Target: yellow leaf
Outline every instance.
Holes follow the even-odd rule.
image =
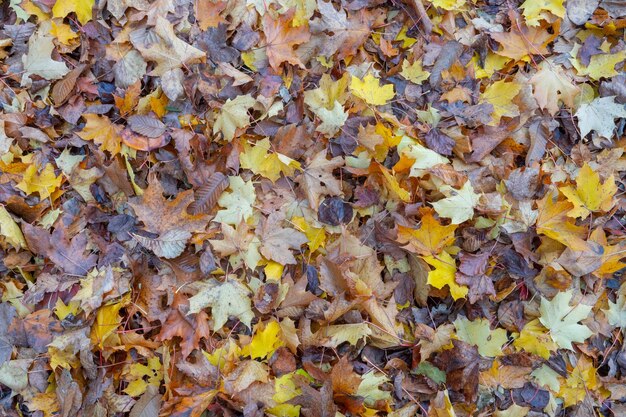
[[[50,34],[56,38],[60,42],[66,45],[70,45],[70,41],[79,37],[79,35],[71,30],[70,26],[61,22],[61,23],[57,24],[53,20],[51,24]]]
[[[252,206],[256,199],[256,194],[252,181],[245,182],[241,177],[237,176],[229,177],[229,184],[230,192],[224,191],[218,200],[219,206],[224,208],[218,211],[214,221],[218,222],[222,222],[233,225],[238,225],[242,220],[247,221],[253,214],[253,210]]]
[[[271,280],[279,281],[281,279],[284,269],[284,265],[273,261],[269,261],[264,269],[266,279]]]
[[[254,105],[257,101],[249,94],[237,96],[234,100],[228,99],[223,105],[213,127],[213,133],[222,132],[224,139],[230,142],[235,136],[236,130],[247,126],[251,120],[247,110]]]
[[[534,319],[526,324],[521,331],[519,336],[513,343],[518,350],[523,350],[527,352],[535,354],[542,357],[547,360],[550,356],[552,351],[556,350],[557,346],[551,338],[546,328],[542,325],[538,319]]]
[[[498,328],[491,330],[489,320],[484,318],[471,321],[460,315],[454,322],[457,332],[458,339],[469,344],[477,346],[479,354],[483,356],[495,357],[503,355],[502,347],[508,340],[506,330]]]
[[[295,170],[300,168],[300,163],[284,155],[270,151],[271,144],[268,137],[251,146],[248,142],[244,143],[244,151],[240,155],[240,162],[242,168],[251,170],[254,173],[267,178],[274,182],[280,178],[281,172],[286,176],[290,176],[294,174]]]
[[[70,301],[67,305],[63,302],[61,298],[57,298],[57,300],[54,309],[55,313],[60,320],[64,320],[67,316],[71,314],[75,316],[78,312],[80,306],[80,302],[76,301]]]
[[[271,357],[274,351],[285,344],[281,337],[282,333],[280,325],[277,321],[271,321],[264,326],[262,323],[258,325],[250,343],[242,348],[242,354],[245,356],[249,355],[253,359],[264,359],[267,357]]]
[[[268,413],[277,417],[298,417],[300,414],[300,405],[293,405],[286,402],[296,397],[302,393],[301,389],[296,384],[293,377],[298,374],[302,375],[306,375],[305,371],[299,369],[298,371],[280,376],[274,380],[274,387],[275,393],[272,398],[277,405],[267,410]]]
[[[460,10],[465,4],[467,0],[431,0],[431,3],[435,6],[441,8],[445,10],[452,11]]]
[[[564,381],[561,381],[561,388],[558,394],[564,401],[564,407],[570,407],[584,400],[588,392],[596,390],[599,386],[596,371],[592,362],[583,355],[581,355],[575,367]]]
[[[311,252],[313,252],[319,248],[325,246],[326,240],[326,230],[322,227],[320,228],[313,226],[306,221],[304,217],[294,217],[290,220],[298,230],[305,234],[308,240],[307,244]]]
[[[537,233],[547,236],[567,246],[573,250],[583,251],[588,249],[588,245],[585,241],[586,231],[585,227],[575,225],[568,216],[568,212],[574,207],[569,201],[553,201],[551,193],[547,193],[545,197],[538,203],[539,212],[536,224],[537,226]]]
[[[547,20],[550,17],[544,12],[549,12],[559,17],[563,18],[565,14],[565,8],[563,5],[563,0],[527,0],[519,7],[525,10],[523,13],[528,26],[538,26],[541,19]]]
[[[113,304],[107,305],[98,309],[96,317],[96,321],[92,327],[91,336],[92,343],[97,344],[102,348],[106,339],[118,328],[121,322],[121,318],[118,313],[123,306],[122,302]]]
[[[576,57],[577,52],[579,48],[575,48],[571,51],[572,57],[570,60],[572,64],[577,71],[579,76],[587,75],[594,80],[598,80],[601,78],[610,78],[618,74],[618,70],[615,70],[615,66],[626,58],[626,51],[622,50],[613,54],[609,53],[595,55],[591,56],[590,61],[588,66],[584,67]]]
[[[21,230],[19,226],[11,216],[4,206],[0,206],[0,234],[5,237],[6,241],[16,249],[27,248],[27,244],[25,240]]]
[[[626,267],[626,264],[620,260],[624,257],[624,244],[609,245],[604,231],[601,227],[597,227],[590,235],[589,240],[597,243],[603,246],[604,250],[602,257],[602,266],[593,273],[598,276],[602,276],[614,273]]]
[[[519,109],[517,105],[512,102],[521,90],[521,85],[515,82],[508,82],[501,80],[488,85],[479,100],[484,103],[489,103],[493,105],[492,119],[489,125],[494,126],[499,124],[501,117],[514,117],[519,115]]]
[[[441,225],[433,216],[430,212],[422,216],[420,229],[414,229],[399,225],[398,228],[398,239],[399,243],[408,244],[405,248],[422,256],[437,255],[454,242],[455,238],[454,234],[458,226],[453,224],[446,226]]]
[[[146,390],[149,385],[159,387],[163,378],[163,366],[160,360],[157,356],[149,358],[146,365],[139,363],[134,363],[130,365],[127,376],[131,381],[124,391],[126,393],[131,396],[136,397],[142,395]]]
[[[122,137],[120,136],[123,126],[112,123],[108,117],[94,114],[83,114],[83,118],[86,120],[86,124],[80,132],[77,132],[78,136],[85,140],[91,140],[100,145],[102,150],[110,152],[113,155],[120,154]]]
[[[407,190],[401,187],[398,181],[392,173],[386,168],[382,164],[374,163],[377,167],[379,171],[383,174],[383,178],[385,186],[389,193],[389,197],[394,197],[392,198],[398,199],[404,202],[410,202],[411,200],[410,192]]]
[[[63,18],[74,11],[80,23],[84,25],[92,19],[92,10],[96,0],[57,0],[52,9],[53,16],[57,18]]]
[[[57,414],[60,408],[57,400],[57,394],[53,391],[54,392],[38,393],[29,400],[26,401],[28,408],[31,412],[38,411],[42,411],[44,417],[51,417]]]
[[[585,219],[592,212],[598,211],[607,212],[613,207],[614,203],[613,197],[617,191],[617,187],[613,176],[611,176],[603,183],[600,182],[599,174],[592,169],[586,162],[578,174],[576,180],[576,188],[569,186],[560,187],[560,190],[574,206],[567,214],[571,217],[575,218],[579,217]]]
[[[387,102],[395,97],[394,87],[391,84],[382,86],[379,85],[379,80],[369,73],[361,80],[353,75],[350,82],[350,89],[355,96],[363,100],[367,103],[373,105],[385,105]]]
[[[456,283],[455,278],[457,268],[454,260],[447,252],[443,252],[436,258],[433,256],[422,257],[427,263],[435,268],[435,269],[429,272],[427,280],[428,284],[436,288],[440,289],[447,285],[454,300],[464,298],[468,292],[468,287]]]
[[[406,59],[402,66],[402,70],[400,74],[406,79],[415,84],[420,84],[424,81],[430,76],[430,72],[424,70],[422,66],[422,62],[419,60],[410,65]]]
[[[37,192],[41,199],[48,198],[55,190],[59,188],[62,182],[62,176],[57,177],[54,172],[54,168],[52,164],[48,163],[40,173],[37,173],[37,166],[33,163],[25,170],[21,181],[15,186],[29,195]]]

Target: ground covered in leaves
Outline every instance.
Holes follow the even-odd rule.
[[[0,4],[0,413],[4,416],[186,417],[485,416],[626,416],[626,354],[622,330],[626,325],[625,201],[626,5],[621,0],[231,0],[9,0]]]

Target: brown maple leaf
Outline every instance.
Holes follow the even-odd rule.
[[[556,35],[550,34],[547,30],[540,27],[529,27],[517,19],[512,14],[511,19],[512,23],[510,32],[495,32],[490,34],[491,37],[502,45],[503,49],[495,53],[512,59],[519,60],[527,56],[548,54],[547,44],[553,40]]]
[[[155,175],[150,175],[147,188],[141,197],[132,198],[129,203],[134,210],[139,220],[143,222],[146,230],[152,233],[163,234],[174,229],[184,230],[191,233],[196,232],[203,231],[209,221],[209,216],[205,213],[194,215],[189,214],[186,209],[194,200],[194,195],[192,190],[186,190],[178,193],[174,200],[167,200],[163,195],[164,190]]]
[[[291,26],[291,21],[296,9],[291,9],[290,11],[279,16],[276,20],[272,18],[270,13],[265,14],[263,20],[263,29],[266,39],[266,51],[271,67],[278,71],[280,70],[280,66],[284,61],[304,68],[304,65],[295,53],[293,47],[308,41],[310,37],[308,26],[304,25],[296,28]]]
[[[165,322],[161,327],[161,331],[157,337],[158,341],[170,340],[177,336],[182,339],[181,344],[183,358],[186,358],[195,349],[199,347],[200,338],[210,338],[210,329],[208,325],[208,316],[203,310],[195,315],[190,316],[180,310],[188,310],[188,302],[180,292],[175,294],[171,310]]]

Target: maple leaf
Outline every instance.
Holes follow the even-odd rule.
[[[84,127],[80,132],[77,132],[78,136],[85,140],[91,140],[100,145],[103,150],[109,152],[113,155],[120,153],[122,139],[121,135],[123,128],[123,126],[112,123],[108,117],[94,114],[85,114],[81,116],[87,121]]]
[[[40,199],[46,199],[61,186],[63,180],[62,176],[56,176],[55,174],[53,165],[49,163],[45,165],[42,171],[39,174],[35,163],[31,163],[24,172],[21,181],[15,186],[29,195],[35,193],[39,194]]]
[[[545,235],[553,239],[558,241],[574,250],[584,251],[588,249],[588,245],[585,241],[586,231],[585,227],[578,226],[572,222],[568,215],[573,206],[569,201],[555,201],[548,192],[542,200],[538,202],[539,212],[537,219],[537,233]]]
[[[230,264],[237,269],[243,261],[249,269],[254,270],[261,259],[259,248],[261,244],[260,240],[254,234],[250,232],[247,224],[242,220],[236,229],[225,223],[220,224],[223,236],[223,240],[209,240],[209,242],[215,250],[223,257],[229,256]]]
[[[501,80],[487,86],[487,87],[480,97],[481,102],[492,104],[494,110],[491,115],[492,121],[488,124],[492,126],[497,126],[500,122],[501,117],[513,117],[519,115],[519,107],[511,101],[520,93],[521,85],[515,82],[506,82],[505,80]]]
[[[590,391],[596,390],[599,386],[597,374],[592,361],[582,355],[577,361],[574,368],[561,385],[558,394],[564,401],[564,406],[567,407],[574,405],[584,400]]]
[[[349,97],[347,90],[349,83],[349,76],[346,74],[336,81],[334,81],[329,74],[323,74],[319,82],[319,87],[312,90],[308,90],[304,92],[304,102],[314,112],[322,108],[329,110],[331,110],[336,106],[336,102],[343,106],[348,98]]]
[[[455,277],[457,269],[454,259],[446,252],[442,252],[438,257],[432,256],[427,256],[423,258],[427,263],[436,269],[431,271],[428,274],[428,284],[436,288],[440,289],[447,285],[450,290],[450,293],[454,300],[465,297],[469,291],[467,287],[456,283]]]
[[[427,173],[429,169],[441,164],[448,164],[449,160],[443,156],[436,152],[423,146],[413,139],[407,136],[403,136],[397,147],[399,153],[401,157],[397,164],[394,166],[394,170],[400,172],[404,171],[410,166],[410,172],[409,176],[414,177],[421,177]]]
[[[301,245],[308,242],[307,236],[293,228],[283,228],[281,225],[283,219],[281,213],[271,213],[259,230],[259,233],[262,244],[260,251],[263,256],[267,259],[275,261],[283,265],[296,264],[297,262],[290,249],[299,249]]]
[[[453,243],[455,239],[455,231],[459,225],[453,224],[444,226],[435,219],[431,212],[426,212],[421,219],[421,223],[419,229],[414,229],[399,225],[398,228],[398,242],[405,245],[408,250],[423,256],[436,256]]]
[[[344,165],[344,160],[340,157],[335,157],[330,160],[326,159],[326,151],[321,151],[315,155],[304,170],[301,177],[305,186],[305,191],[311,208],[316,209],[319,207],[320,197],[326,195],[338,196],[343,194],[342,189],[341,182],[335,178],[331,171]]]
[[[210,307],[213,320],[212,326],[215,332],[222,328],[230,316],[236,317],[245,325],[250,328],[254,314],[251,309],[251,301],[249,297],[249,290],[245,285],[235,280],[229,279],[223,282],[214,279],[210,279],[201,283],[200,291],[189,299],[189,313],[197,313],[205,308]]]
[[[550,331],[550,336],[555,343],[561,348],[573,350],[572,342],[582,343],[594,333],[585,325],[577,323],[586,318],[591,311],[592,307],[580,303],[574,306],[569,305],[573,295],[573,290],[568,291],[557,293],[551,301],[544,298],[541,299],[540,311],[541,315],[539,319],[542,324]]]
[[[53,16],[59,18],[63,18],[72,12],[76,13],[79,22],[83,25],[92,20],[92,10],[95,4],[95,0],[56,0],[52,9]]]
[[[248,114],[248,109],[254,105],[257,101],[249,94],[237,96],[235,99],[228,99],[221,108],[213,127],[213,132],[216,133],[221,131],[225,140],[230,141],[235,137],[236,128],[242,128],[248,126],[251,117]]]
[[[343,106],[337,101],[335,100],[333,108],[329,110],[323,107],[318,108],[315,113],[323,122],[316,127],[316,131],[320,132],[328,136],[332,136],[343,127],[349,115],[344,110]]]
[[[201,337],[206,337],[209,333],[208,318],[207,314],[200,309],[193,309],[196,305],[192,303],[193,296],[189,300],[189,314],[193,313],[197,313],[195,316],[191,317],[183,312],[186,307],[186,301],[181,293],[175,294],[171,309],[165,321],[157,338],[160,341],[169,340],[178,335],[182,340],[181,345],[183,357],[187,357],[194,349],[198,348]],[[183,306],[183,311],[180,310]]]
[[[581,137],[586,136],[589,132],[594,131],[604,138],[611,139],[616,128],[614,118],[626,118],[626,109],[623,105],[614,102],[615,98],[614,96],[595,98],[591,103],[587,103],[581,104],[575,115],[578,119],[578,124],[580,131]]]
[[[589,65],[585,66],[576,59],[576,55],[580,45],[577,44],[571,51],[572,56],[570,61],[580,76],[588,75],[592,80],[599,80],[602,78],[610,78],[618,74],[618,71],[615,69],[616,65],[626,59],[626,50],[618,51],[614,53],[605,53],[591,56]]]
[[[540,356],[547,360],[550,358],[551,353],[557,349],[557,345],[552,339],[546,328],[540,323],[539,319],[534,319],[527,323],[522,329],[518,337],[514,340],[513,344],[515,347]]]
[[[247,356],[249,355],[252,359],[264,359],[271,356],[274,351],[285,344],[281,337],[282,333],[280,325],[277,321],[271,321],[266,324],[260,323],[255,327],[252,339],[242,350],[242,355]]]
[[[420,84],[429,78],[430,72],[424,70],[422,66],[422,62],[418,60],[411,64],[410,65],[406,59],[402,65],[402,70],[400,73],[404,78],[410,81],[415,84]]]
[[[173,230],[178,230],[191,233],[203,231],[209,221],[209,217],[205,214],[191,215],[187,212],[186,208],[194,199],[192,190],[180,191],[174,200],[167,200],[163,195],[164,191],[160,182],[155,175],[151,175],[148,182],[148,188],[145,189],[142,196],[130,199],[129,204],[135,212],[139,220],[143,222],[146,230],[157,235],[162,236]]]
[[[254,144],[256,146],[251,146],[247,143],[244,144],[244,151],[239,155],[242,168],[249,169],[256,174],[266,177],[274,182],[279,179],[281,173],[286,176],[290,176],[294,174],[296,169],[300,169],[300,163],[284,155],[274,152],[270,152],[271,145],[268,137]]]
[[[609,177],[604,183],[601,183],[599,174],[592,169],[586,162],[578,173],[576,179],[576,188],[569,186],[560,187],[559,189],[575,207],[566,214],[571,217],[578,217],[585,219],[592,212],[599,211],[608,212],[614,205],[613,197],[617,191],[617,187],[613,176]]]
[[[617,298],[615,303],[609,300],[608,302],[609,308],[603,310],[605,314],[610,325],[613,326],[622,328],[626,327],[626,296],[622,293],[620,293]]]
[[[206,56],[204,52],[188,44],[176,36],[172,24],[164,17],[158,15],[154,28],[149,30],[144,27],[130,33],[130,41],[146,60],[156,62],[157,66],[147,75],[161,76],[170,71],[192,63],[198,62]]]
[[[502,45],[503,49],[495,53],[499,55],[516,60],[523,60],[533,55],[541,55],[548,54],[547,45],[554,37],[544,29],[537,27],[529,27],[514,20],[510,32],[498,32],[490,33],[491,37]]]
[[[460,316],[454,322],[457,331],[456,334],[458,339],[472,345],[477,346],[480,355],[494,357],[503,355],[502,347],[508,340],[505,329],[499,329],[491,330],[489,320],[483,318],[472,321],[468,320],[466,317]]]
[[[387,102],[395,97],[394,87],[390,84],[382,86],[379,85],[379,80],[369,73],[361,80],[353,75],[350,82],[350,90],[355,96],[372,105],[385,105]]]
[[[218,211],[214,219],[215,222],[224,222],[233,225],[237,225],[242,221],[246,221],[254,214],[252,206],[256,200],[256,193],[252,181],[245,181],[238,175],[233,177],[228,177],[230,192],[224,191],[218,200],[218,205],[225,208]]]
[[[533,86],[533,94],[540,108],[547,109],[552,116],[559,111],[559,100],[563,102],[568,108],[574,108],[574,100],[581,90],[571,82],[571,78],[562,70],[561,66],[549,61],[545,61],[540,64],[539,69],[531,78],[530,82]]]
[[[556,16],[563,18],[565,15],[565,8],[563,5],[563,0],[548,0],[541,2],[531,0],[527,0],[519,7],[524,10],[523,15],[524,15],[526,24],[533,27],[538,26],[541,19],[548,21],[549,17],[545,12],[549,12]]]
[[[274,20],[270,13],[266,13],[263,18],[263,28],[266,39],[266,51],[269,62],[272,68],[279,71],[281,63],[285,62],[305,68],[303,64],[294,52],[293,47],[308,41],[311,35],[306,26],[296,27],[290,27],[290,23],[296,10],[292,9]]]
[[[442,217],[450,218],[452,224],[459,224],[474,217],[474,209],[479,202],[480,196],[474,193],[473,187],[470,181],[466,181],[461,189],[457,190],[447,185],[442,186],[440,189],[447,197],[432,204],[436,212]]]

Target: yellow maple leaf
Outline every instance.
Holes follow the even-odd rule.
[[[131,381],[128,386],[124,389],[124,392],[133,397],[137,397],[143,394],[150,384],[158,388],[163,378],[163,366],[160,360],[157,356],[149,358],[146,365],[139,363],[133,363],[129,365],[128,376]]]
[[[579,76],[587,75],[594,80],[598,80],[602,78],[610,78],[618,74],[618,72],[615,68],[615,66],[626,58],[626,51],[621,51],[611,54],[612,53],[599,54],[591,56],[589,65],[585,67],[576,57],[579,49],[579,44],[570,52],[571,56],[570,61],[578,73]]]
[[[52,9],[53,16],[57,18],[63,18],[74,11],[79,21],[83,25],[91,20],[92,20],[92,10],[95,4],[95,0],[57,0]]]
[[[113,155],[120,153],[122,139],[120,134],[123,129],[122,125],[117,125],[111,122],[109,118],[105,116],[101,116],[94,114],[82,114],[86,121],[86,124],[80,132],[77,132],[78,136],[85,140],[91,140],[100,145],[102,150],[110,152]]]
[[[511,101],[520,93],[521,85],[515,82],[507,82],[504,80],[500,80],[489,85],[481,95],[480,100],[483,103],[488,103],[493,105],[492,119],[489,125],[494,126],[499,124],[501,117],[514,117],[519,115],[519,107]]]
[[[584,239],[586,235],[586,228],[582,226],[578,226],[572,222],[567,213],[574,207],[569,201],[553,201],[552,193],[547,193],[545,197],[538,202],[538,206],[539,212],[536,224],[538,234],[542,234],[551,238],[574,250],[583,251],[588,249],[588,245]]]
[[[603,246],[604,251],[602,255],[602,265],[593,273],[598,276],[602,276],[612,274],[626,267],[626,264],[620,260],[624,258],[624,246],[623,241],[615,245],[609,245],[604,231],[601,227],[597,227],[590,235],[589,240],[597,243]]]
[[[424,261],[425,261],[436,269],[429,272],[427,280],[428,284],[438,289],[440,289],[447,285],[454,300],[457,300],[466,296],[469,290],[467,286],[456,284],[455,277],[457,269],[454,259],[446,252],[442,252],[438,257],[430,256],[423,257]]]
[[[394,87],[391,84],[382,86],[379,85],[379,80],[369,73],[362,80],[357,77],[352,76],[350,83],[350,89],[355,96],[363,100],[367,103],[373,105],[385,105],[387,102],[395,97]]]
[[[414,229],[400,225],[398,227],[398,241],[403,244],[407,244],[404,248],[423,256],[430,256],[437,255],[454,242],[455,238],[454,234],[458,226],[454,224],[446,226],[441,225],[433,216],[430,211],[421,218],[421,224],[419,229]]]
[[[119,302],[114,304],[107,305],[99,308],[96,317],[96,321],[92,327],[91,338],[92,343],[97,344],[102,348],[106,340],[119,326],[121,322],[121,318],[118,313],[123,306],[123,303]]]
[[[25,170],[21,181],[15,186],[29,195],[37,192],[41,199],[48,198],[55,190],[59,188],[63,180],[61,176],[57,177],[54,172],[54,168],[52,164],[48,163],[40,173],[37,172],[37,166],[33,163]]]
[[[57,24],[53,20],[51,24],[50,34],[56,38],[60,42],[65,45],[70,45],[70,41],[79,37],[79,35],[73,31],[72,31],[70,26],[61,22]]]
[[[571,217],[575,218],[579,217],[585,219],[591,212],[598,211],[607,212],[613,207],[614,203],[613,197],[617,191],[617,187],[613,176],[611,176],[603,183],[600,182],[599,174],[592,169],[586,162],[579,172],[576,178],[576,188],[570,185],[558,188],[574,206],[567,214]]]
[[[431,0],[431,3],[435,6],[443,9],[449,11],[454,11],[459,10],[465,5],[466,1],[467,0]]]
[[[527,352],[535,354],[542,357],[547,360],[550,356],[552,351],[556,350],[557,346],[550,336],[547,329],[542,325],[538,319],[534,319],[526,324],[520,333],[518,338],[513,343],[518,350],[523,350]]]
[[[248,169],[257,174],[267,178],[274,182],[279,179],[281,173],[287,176],[293,175],[296,169],[301,167],[300,163],[284,155],[271,151],[271,145],[268,137],[251,146],[248,142],[244,143],[244,151],[240,155],[241,168]]]
[[[421,60],[416,61],[412,64],[409,64],[407,60],[405,60],[402,66],[402,70],[400,73],[403,77],[411,82],[416,84],[420,84],[424,81],[429,78],[430,72],[423,69]]]
[[[524,10],[523,14],[528,26],[538,26],[541,19],[547,20],[550,16],[545,12],[549,12],[557,16],[563,18],[565,14],[565,8],[563,5],[563,0],[545,0],[541,1],[535,0],[527,0],[519,7]]]
[[[326,240],[326,230],[322,227],[316,227],[312,225],[303,217],[293,217],[291,220],[292,224],[300,231],[305,234],[308,240],[307,244],[311,252],[313,252],[319,248],[325,246]]]
[[[242,355],[247,356],[249,355],[252,359],[264,359],[271,356],[276,349],[286,344],[282,339],[282,333],[280,325],[277,321],[271,321],[264,326],[262,322],[256,327],[255,332],[249,344],[245,345],[242,349]]]
[[[581,355],[576,365],[567,378],[559,378],[561,381],[561,386],[558,394],[564,401],[564,407],[569,407],[578,403],[584,400],[588,392],[598,389],[599,385],[597,374],[592,362],[583,355]]]

